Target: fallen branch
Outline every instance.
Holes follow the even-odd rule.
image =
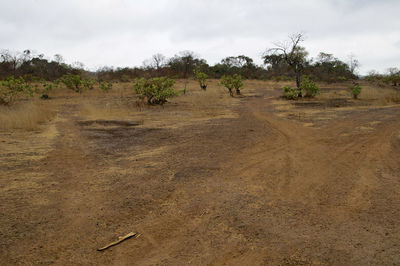
[[[124,236],[120,237],[119,238],[118,240],[111,243],[101,248],[98,248],[97,251],[103,251],[111,247],[121,243],[122,242],[132,237],[137,236],[137,233],[130,232],[130,233]]]

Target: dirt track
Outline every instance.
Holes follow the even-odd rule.
[[[177,265],[234,264],[238,265],[281,264],[399,265],[400,258],[400,107],[346,110],[329,120],[313,120],[313,127],[307,126],[300,120],[280,117],[275,104],[279,91],[255,90],[255,96],[234,100],[235,104],[224,106],[237,117],[225,118],[212,117],[180,125],[181,119],[174,119],[176,125],[161,126],[164,111],[180,116],[180,106],[171,104],[163,110],[154,108],[147,111],[146,116],[160,117],[158,123],[125,124],[116,122],[83,121],[79,114],[77,105],[71,100],[60,107],[58,117],[45,132],[23,141],[32,143],[30,150],[24,148],[17,156],[22,159],[17,162],[12,161],[11,146],[22,142],[10,142],[3,136],[1,159],[0,261],[4,264],[20,264],[143,265],[162,264]],[[101,253],[95,250],[132,231],[141,234]]]

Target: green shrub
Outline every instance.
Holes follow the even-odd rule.
[[[232,80],[232,76],[229,76],[225,75],[221,77],[221,79],[220,84],[226,87],[228,90],[231,96],[233,97],[233,89],[234,89]]]
[[[49,93],[53,88],[53,84],[51,82],[47,83],[46,82],[42,84],[41,96],[39,97],[42,99],[48,99],[49,97]]]
[[[354,99],[358,99],[358,97],[362,90],[362,87],[361,86],[357,84],[353,84],[353,85],[349,87],[351,94],[352,95]]]
[[[112,85],[113,86],[111,82],[102,82],[100,83],[99,84],[100,88],[103,92],[107,92],[112,89]]]
[[[129,75],[125,74],[122,74],[122,75],[119,79],[120,82],[130,82],[131,81],[131,77],[130,79]]]
[[[67,74],[61,78],[61,82],[69,89],[73,90],[76,92],[82,93],[83,89],[82,84],[82,80],[80,76],[79,75]]]
[[[167,100],[169,98],[177,95],[178,93],[174,90],[173,85],[174,87],[175,81],[167,77],[159,77],[157,78],[148,78],[150,79],[143,78],[139,79],[134,86],[136,93],[141,95],[146,98],[149,104],[164,104]]]
[[[243,86],[243,83],[242,78],[240,74],[234,74],[233,76],[227,75],[222,76],[220,83],[220,84],[225,86],[228,90],[231,96],[233,97],[233,89],[237,90],[236,91],[236,94],[239,95],[241,94],[240,90]]]
[[[83,87],[83,89],[88,90],[92,90],[94,87],[95,82],[96,84],[95,80],[91,79],[81,79],[81,83]]]
[[[68,88],[78,93],[82,93],[85,90],[90,90],[94,88],[95,81],[91,79],[87,79],[83,78],[79,75],[70,74],[66,74],[61,78],[61,82]]]
[[[201,89],[206,90],[208,83],[207,85],[207,81],[208,75],[205,73],[204,73],[197,69],[195,69],[194,72],[197,82],[198,81],[201,88]]]
[[[400,84],[400,76],[396,74],[392,74],[387,76],[386,76],[382,79],[384,83],[388,84],[391,83],[391,85],[396,86],[398,85],[396,84]]]
[[[61,81],[57,80],[53,82],[42,82],[42,87],[41,89],[37,89],[40,93],[41,94],[40,98],[43,99],[47,99],[49,98],[49,94],[53,89],[58,88],[60,82]]]
[[[319,89],[316,85],[310,78],[306,77],[305,77],[301,83],[300,90],[304,90],[305,92],[305,97],[314,97],[319,93]]]
[[[285,98],[291,100],[296,100],[299,96],[299,90],[291,87],[289,86],[285,86],[284,88],[283,86],[284,96]]]
[[[31,96],[32,96],[34,92],[31,86],[27,83],[25,81],[22,77],[17,78],[11,77],[7,78],[7,79],[0,81],[0,104],[3,105],[8,105],[13,103],[18,96],[26,94],[26,95]]]

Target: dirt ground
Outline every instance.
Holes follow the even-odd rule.
[[[400,104],[379,104],[367,99],[352,100],[340,86],[322,88],[323,94],[312,100],[287,101],[280,98],[282,84],[253,81],[247,81],[242,97],[232,98],[213,82],[205,93],[192,84],[187,95],[175,98],[162,107],[141,105],[129,91],[107,94],[57,95],[45,103],[56,111],[55,118],[33,131],[15,130],[0,130],[0,264],[5,265],[311,265],[400,265]],[[95,250],[131,232],[138,232],[137,236],[102,252]]]

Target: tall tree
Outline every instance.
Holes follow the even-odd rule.
[[[151,58],[144,61],[143,63],[144,69],[150,70],[151,72],[155,72],[157,76],[161,75],[162,68],[165,67],[166,63],[167,63],[166,58],[165,56],[159,53],[155,54],[154,54]]]
[[[158,71],[160,69],[166,64],[166,57],[163,55],[159,53],[152,55],[152,60],[154,68]]]
[[[296,84],[299,89],[301,85],[301,77],[305,67],[308,63],[307,57],[308,53],[304,47],[300,46],[300,43],[304,41],[304,35],[301,33],[290,35],[288,40],[283,42],[274,43],[275,47],[268,49],[267,50],[263,57],[264,63],[269,64],[271,59],[282,61],[281,60],[288,64],[295,74],[296,78]],[[271,55],[276,55],[272,58]]]
[[[348,64],[350,71],[353,75],[356,75],[356,71],[360,66],[360,64],[358,60],[354,54],[352,52],[348,57]]]
[[[17,70],[25,61],[30,59],[30,54],[31,54],[30,50],[25,50],[23,53],[19,52],[12,52],[8,50],[2,50],[0,54],[1,59],[1,63],[6,64],[9,66],[12,74],[15,78],[17,75]]]

